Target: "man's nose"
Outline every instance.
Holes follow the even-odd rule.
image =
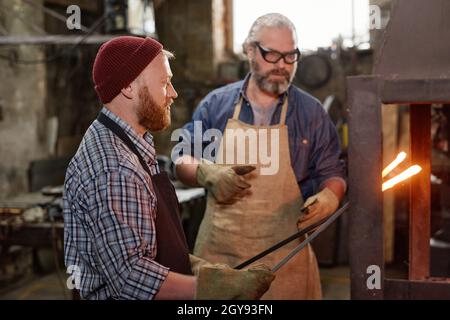
[[[170,85],[170,90],[169,94],[172,99],[176,99],[178,96],[178,94],[175,89],[173,85],[171,83]]]
[[[281,58],[276,64],[277,68],[281,69],[285,69],[286,65],[285,61],[284,63],[284,58]]]

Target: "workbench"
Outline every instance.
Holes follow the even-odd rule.
[[[8,252],[7,248],[14,245],[25,246],[31,247],[35,249],[40,248],[52,248],[57,251],[55,254],[62,255],[64,239],[64,223],[61,215],[52,221],[49,219],[48,214],[43,211],[42,216],[34,219],[28,218],[24,218],[24,213],[28,208],[45,207],[51,206],[58,197],[44,195],[39,192],[20,194],[19,195],[0,202],[0,257]],[[205,205],[205,190],[202,188],[185,188],[176,184],[176,192],[181,208],[183,227],[185,231],[189,246],[192,250],[194,244],[199,222],[202,218]],[[36,258],[34,254],[34,268],[38,268]]]

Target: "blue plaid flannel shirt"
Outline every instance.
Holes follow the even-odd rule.
[[[142,167],[136,155],[111,131],[95,120],[87,131],[76,154],[71,161],[67,169],[63,196],[65,265],[72,270],[79,270],[80,297],[90,299],[139,299],[146,300],[153,299],[170,270],[154,260],[157,252],[155,228],[156,199],[149,176]],[[104,107],[102,111],[121,126],[129,136],[150,167],[152,174],[160,173],[151,134],[147,132],[142,138],[126,123]]]

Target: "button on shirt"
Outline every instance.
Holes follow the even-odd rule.
[[[77,285],[76,277],[80,276],[80,293],[82,298],[93,299],[152,299],[158,291],[169,270],[155,261],[157,251],[155,226],[156,198],[149,175],[142,167],[136,155],[113,133],[99,122],[95,120],[86,133],[75,156],[71,161],[67,169],[63,195],[65,264]],[[148,132],[142,138],[126,123],[104,107],[101,111],[123,128],[147,163],[153,175],[159,173],[152,137]]]
[[[344,170],[339,160],[340,148],[336,128],[318,100],[295,86],[291,85],[288,90],[288,107],[286,121],[288,128],[288,133],[291,163],[304,199],[319,191],[323,183],[329,179],[338,179],[344,181]],[[191,155],[199,158],[199,154],[194,154],[195,146],[194,142],[197,138],[197,144],[202,146],[203,150],[212,142],[200,140],[205,131],[213,128],[224,132],[228,119],[233,117],[235,104],[243,97],[243,105],[240,113],[239,120],[248,124],[255,124],[255,117],[245,92],[250,77],[250,73],[244,80],[228,85],[210,92],[200,103],[193,114],[192,121],[183,126],[189,134],[183,133],[180,142],[180,151],[184,143],[190,143]],[[285,95],[281,95],[271,120],[271,125],[279,124],[282,104]],[[194,130],[201,123],[202,135],[198,134],[198,130]]]

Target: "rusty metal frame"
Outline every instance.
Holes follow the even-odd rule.
[[[347,82],[349,109],[349,196],[350,200],[349,241],[351,276],[351,299],[425,299],[430,298],[450,299],[450,279],[435,279],[429,277],[430,237],[430,165],[431,161],[430,128],[430,103],[450,103],[450,79],[406,80],[393,80],[375,76],[366,76],[348,77]],[[383,199],[381,190],[382,152],[381,111],[382,104],[410,104],[411,145],[410,152],[413,162],[421,165],[423,169],[422,174],[411,179],[410,208],[409,271],[408,280],[386,279],[384,273],[383,210]],[[373,265],[378,266],[381,274],[381,288],[372,288],[367,287],[368,267]]]

